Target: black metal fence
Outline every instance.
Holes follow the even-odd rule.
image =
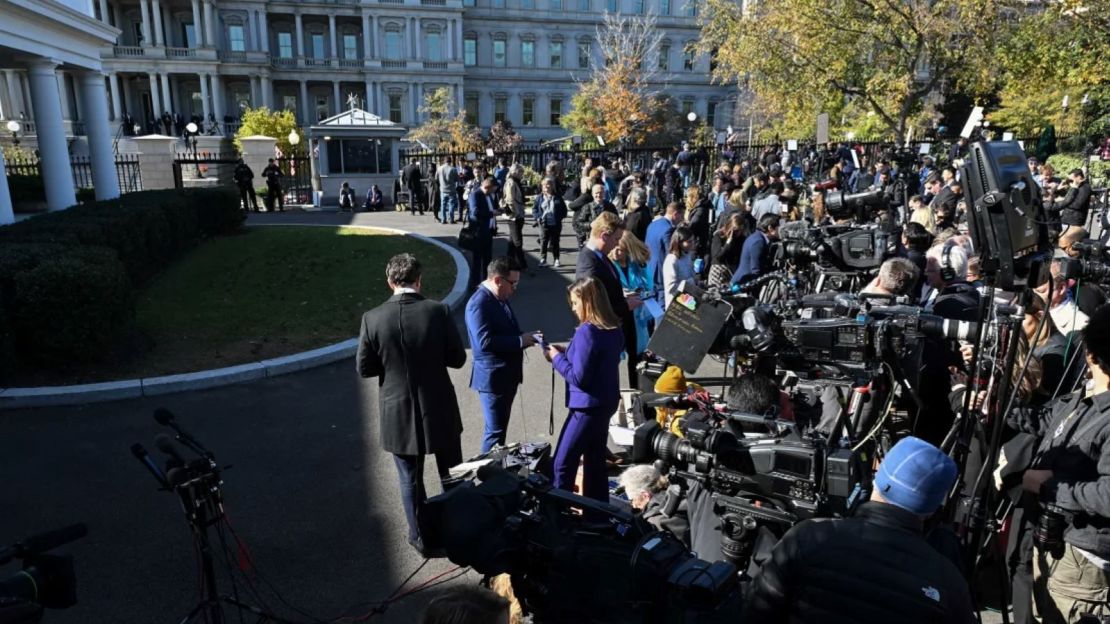
[[[114,162],[121,193],[128,193],[143,190],[140,162],[138,155],[132,154],[117,154]],[[92,173],[91,161],[89,157],[73,156],[70,163],[73,177],[75,190],[92,189],[95,185]],[[6,176],[24,176],[41,178],[41,161],[37,159],[19,158],[5,159]]]
[[[287,196],[291,197],[294,203],[305,204],[312,202],[312,180],[310,159],[304,154],[295,154],[277,159],[276,163],[283,174],[284,179],[283,184]]]

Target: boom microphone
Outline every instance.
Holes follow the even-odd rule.
[[[173,426],[175,418],[172,412],[165,408],[159,408],[154,411],[154,418],[158,424],[165,426]]]
[[[186,465],[184,458],[178,452],[171,437],[165,434],[159,434],[154,438],[156,447],[162,452],[170,457],[172,461],[179,462],[179,465]]]
[[[45,552],[74,541],[87,535],[87,525],[79,523],[31,536],[10,546],[0,548],[0,564],[4,564],[15,558],[23,558]]]

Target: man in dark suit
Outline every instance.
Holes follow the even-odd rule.
[[[497,181],[492,177],[488,176],[482,180],[480,187],[471,192],[468,201],[468,223],[475,229],[474,246],[471,255],[471,264],[470,287],[474,288],[479,282],[486,279],[486,270],[492,256],[492,232],[495,225],[495,212],[492,193]]]
[[[424,456],[433,453],[441,480],[448,476],[450,467],[462,462],[461,439],[462,423],[456,395],[446,368],[461,368],[466,361],[466,353],[449,308],[442,303],[425,299],[421,294],[421,264],[410,253],[392,257],[386,268],[387,282],[395,295],[363,316],[357,355],[357,369],[362,378],[378,377],[379,416],[382,448],[394,456],[399,475],[402,501],[409,527],[408,543],[425,554],[417,519],[426,496],[423,478]]]
[[[740,262],[731,280],[733,284],[742,283],[765,274],[770,268],[770,260],[768,252],[771,242],[777,240],[780,223],[780,216],[771,214],[766,214],[761,217],[757,225],[757,230],[745,240],[742,248]]]
[[[662,266],[668,252],[671,237],[676,226],[681,219],[679,203],[672,202],[666,206],[665,212],[648,226],[645,242],[650,252],[650,257],[647,267],[648,276],[656,291],[662,290]]]
[[[637,387],[635,368],[638,360],[635,323],[632,311],[643,304],[637,293],[625,294],[615,266],[608,258],[608,253],[617,246],[624,232],[624,223],[616,214],[604,212],[593,221],[589,237],[580,251],[576,263],[576,279],[587,277],[595,277],[602,283],[614,313],[621,319],[624,336],[630,386]]]
[[[607,212],[617,215],[617,211],[614,205],[606,199],[606,192],[604,184],[595,184],[592,188],[592,201],[578,208],[573,220],[573,225],[578,238],[579,245],[582,246],[590,235],[591,225],[596,218],[603,212]]]
[[[402,181],[410,195],[409,210],[412,215],[418,210],[421,217],[424,213],[423,184],[421,167],[418,159],[413,159],[410,164],[404,167],[402,171]]]
[[[470,387],[478,392],[484,416],[484,429],[481,452],[484,453],[496,445],[504,445],[512,407],[517,389],[523,379],[522,353],[524,349],[535,343],[533,336],[536,332],[522,332],[516,316],[508,301],[516,291],[521,276],[519,265],[509,257],[499,257],[489,263],[487,279],[481,283],[467,303],[465,320],[473,358],[473,364]]]

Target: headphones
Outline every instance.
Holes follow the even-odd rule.
[[[939,275],[942,280],[946,282],[950,282],[956,280],[956,272],[954,268],[951,264],[951,250],[955,245],[955,243],[947,243],[944,247],[941,259]]]

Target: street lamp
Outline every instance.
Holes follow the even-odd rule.
[[[190,121],[185,128],[187,134],[186,139],[186,145],[192,149],[197,178],[203,178],[203,175],[199,166],[199,159],[197,151],[197,136],[199,132],[198,125],[194,122]]]
[[[15,120],[9,120],[6,125],[7,130],[12,134],[12,139],[14,147],[15,145],[17,148],[20,142],[17,134],[21,131],[21,126],[19,122]]]
[[[287,138],[290,145],[296,148],[300,141],[301,137],[297,134],[296,130],[292,130],[289,134]]]
[[[687,114],[686,118],[690,123],[694,123],[697,119],[697,117],[698,117],[696,112],[691,111]]]

